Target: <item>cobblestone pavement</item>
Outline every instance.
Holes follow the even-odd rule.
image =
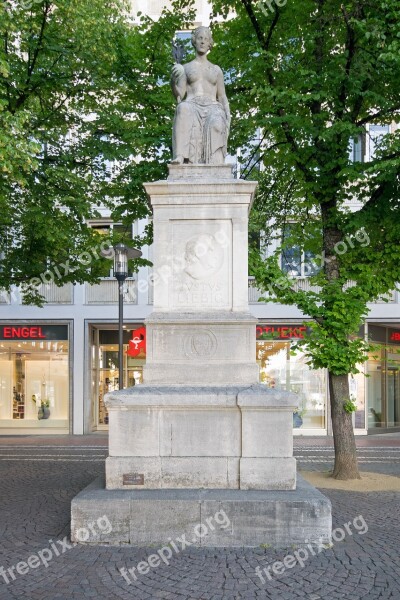
[[[11,443],[4,437],[0,442],[1,509],[0,513],[0,600],[83,600],[93,598],[101,600],[137,600],[148,599],[207,600],[260,599],[283,600],[335,600],[339,598],[349,600],[400,599],[400,570],[399,549],[400,529],[399,492],[361,493],[324,490],[333,503],[334,527],[344,530],[344,540],[335,542],[332,548],[308,549],[303,568],[299,563],[278,576],[267,567],[289,554],[294,555],[295,548],[277,551],[269,548],[245,549],[186,549],[172,557],[169,564],[150,569],[150,573],[125,580],[118,569],[136,567],[139,562],[156,552],[157,548],[102,547],[70,546],[64,536],[69,536],[69,512],[71,498],[104,470],[105,446],[94,443],[67,445],[59,437],[59,444]],[[360,467],[373,471],[380,470],[400,475],[399,455],[394,448],[379,444],[373,448],[360,450],[360,456],[366,456]],[[330,466],[331,448],[304,444],[295,449],[302,467],[323,469]],[[7,570],[43,550],[54,548],[58,548],[58,555],[48,560],[48,567],[31,559],[32,567],[23,575],[11,570],[15,581]],[[324,462],[307,462],[313,455]],[[342,527],[351,522],[351,535]],[[359,515],[366,521],[368,532],[360,526],[363,522]],[[7,585],[1,567],[9,581]]]
[[[368,448],[364,447],[358,447],[358,458],[360,471],[373,471],[385,474],[399,475],[400,471],[400,448],[396,447],[384,447],[377,446]],[[311,470],[326,471],[332,469],[334,460],[334,454],[333,447],[315,446],[305,446],[294,448],[294,456],[296,457],[299,469],[304,470]]]

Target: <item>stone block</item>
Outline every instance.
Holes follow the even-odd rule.
[[[187,409],[161,410],[159,432],[160,438],[160,456],[189,457],[205,456],[212,457],[240,456],[241,449],[240,420],[240,413],[236,408],[214,409]]]
[[[135,545],[141,546],[152,545],[164,546],[169,544],[172,532],[180,532],[180,536],[184,535],[190,540],[193,536],[193,531],[201,519],[201,505],[197,498],[191,496],[186,499],[177,497],[173,492],[162,497],[163,498],[151,497],[143,499],[136,496],[131,501],[131,516],[129,534],[129,540],[135,540]]]
[[[145,457],[125,456],[119,457],[109,456],[106,460],[105,467],[107,490],[142,489],[151,489],[160,488],[162,480],[161,457]],[[143,484],[139,483],[143,480]],[[135,483],[128,483],[132,481]]]
[[[230,313],[222,315],[207,313],[192,315],[185,314],[159,313],[154,313],[146,320],[147,334],[147,360],[144,369],[144,378],[147,385],[176,384],[185,385],[189,382],[193,385],[228,385],[238,384],[251,385],[259,380],[259,368],[254,359],[255,353],[255,320],[251,315],[244,313]]]
[[[141,408],[135,410],[123,409],[113,412],[109,428],[109,456],[159,456],[160,452],[159,445],[159,409],[151,407]]]
[[[267,388],[259,384],[244,386],[227,386],[143,385],[107,394],[106,404],[109,411],[110,451],[106,464],[107,489],[200,488],[239,488],[239,484],[246,489],[292,489],[295,484],[295,462],[292,458],[292,411],[295,404],[294,395]]]
[[[277,548],[286,548],[307,543],[329,543],[331,539],[332,518],[330,501],[317,490],[299,476],[297,490],[290,492],[277,491],[209,490],[136,490],[110,491],[105,489],[103,480],[99,478],[74,498],[71,511],[72,540],[84,544],[97,544],[101,538],[91,537],[80,540],[76,538],[76,531],[107,516],[113,530],[102,534],[100,543],[113,545],[128,544],[134,546],[149,546],[155,550],[184,535],[192,546],[225,547],[257,547],[264,543]]]
[[[216,488],[237,489],[239,485],[239,457],[197,457],[107,457],[106,462],[106,473],[107,489],[133,489],[198,488]]]
[[[130,540],[131,506],[131,500],[122,490],[105,491],[104,482],[101,477],[93,482],[83,490],[71,501],[71,540],[76,543],[99,544],[103,543],[112,544],[127,544]]]
[[[287,411],[276,409],[248,409],[242,408],[242,456],[247,458],[256,457],[293,457],[293,437],[292,433],[293,423],[292,411]]]
[[[294,490],[296,487],[296,461],[294,457],[282,458],[271,458],[266,457],[262,458],[240,458],[240,489],[245,490]]]

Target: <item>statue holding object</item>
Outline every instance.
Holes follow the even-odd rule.
[[[207,55],[213,44],[210,28],[201,26],[192,32],[192,43],[196,51],[196,58],[192,61],[183,65],[178,63],[172,68],[171,87],[178,104],[176,109],[173,127],[173,164],[224,164],[227,148],[227,143],[231,119],[229,105],[226,95],[222,69],[208,61]]]

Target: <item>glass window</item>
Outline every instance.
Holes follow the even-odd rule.
[[[315,275],[320,271],[321,267],[317,262],[315,258],[315,254],[309,250],[303,251],[301,247],[296,245],[291,245],[289,240],[292,229],[292,224],[287,224],[284,229],[282,245],[283,244],[281,256],[281,269],[291,277],[309,277]]]
[[[390,125],[371,125],[369,129],[368,135],[369,157],[370,161],[374,159],[377,151],[382,144],[384,136],[390,132]]]
[[[363,149],[364,143],[364,139],[362,135],[359,136],[350,140],[349,151],[349,160],[352,162],[362,162],[364,159],[364,154]]]
[[[192,35],[191,31],[178,31],[175,36],[173,52],[174,62],[182,64],[188,60],[188,56],[192,49],[191,37]]]
[[[370,353],[367,365],[368,379],[367,378],[368,401],[369,410],[368,411],[368,427],[381,427],[385,425],[385,420],[383,400],[384,388],[383,388],[382,365],[382,354],[383,350],[380,349]]]
[[[67,340],[19,340],[0,340],[0,427],[17,427],[20,420],[31,427],[44,426],[43,420],[49,426],[68,428],[69,421],[69,344]]]
[[[349,376],[349,386],[350,396],[354,401],[357,407],[355,412],[354,419],[354,427],[357,429],[365,429],[365,398],[366,378],[363,370],[364,368],[362,364],[358,366],[360,373],[353,375]]]
[[[313,370],[308,367],[304,353],[299,351],[294,355],[290,352],[294,342],[274,341],[257,341],[256,345],[257,351],[257,361],[260,367],[260,381],[269,387],[294,392],[298,395],[299,408],[294,414],[293,424],[295,428],[308,428],[317,429],[325,427],[325,416],[327,391],[325,370]]]
[[[398,346],[391,347],[389,346],[387,350],[387,427],[400,427],[400,355]]]
[[[104,398],[105,394],[119,389],[118,330],[95,330],[93,335],[92,356],[92,376],[93,420],[94,428],[105,429],[108,424],[108,414],[104,402]],[[136,330],[137,326],[131,330],[124,330],[124,388],[143,383],[143,366],[145,363],[145,354],[141,354],[136,358],[127,355],[132,332]]]

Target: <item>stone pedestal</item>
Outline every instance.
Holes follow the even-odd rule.
[[[267,545],[279,548],[291,548],[309,543],[314,544],[328,544],[331,540],[331,504],[329,500],[299,476],[296,490],[291,492],[277,491],[203,490],[199,489],[181,490],[171,489],[135,491],[105,490],[103,479],[96,480],[76,496],[72,502],[71,541],[87,544],[102,544],[143,546],[152,546],[152,554],[184,534],[192,547],[256,547]],[[104,515],[108,517],[111,527],[105,532],[98,527],[89,527]],[[210,527],[213,517],[222,510],[225,516],[223,526],[215,523]],[[200,528],[207,533],[201,537],[195,534]]]
[[[314,490],[318,498],[317,503],[309,486],[304,497],[296,492],[296,464],[293,454],[292,419],[297,404],[295,394],[267,388],[259,383],[259,370],[256,360],[256,322],[248,308],[248,218],[256,183],[233,179],[229,165],[209,166],[170,165],[168,179],[145,185],[153,209],[154,221],[153,269],[154,289],[154,311],[146,321],[147,353],[143,385],[107,394],[105,400],[109,413],[110,449],[106,464],[106,490],[97,489],[95,495],[82,493],[74,501],[72,507],[72,529],[84,526],[83,520],[117,507],[126,512],[116,526],[118,531],[108,535],[108,543],[159,543],[164,532],[172,537],[183,533],[182,525],[189,510],[190,522],[201,522],[204,507],[227,507],[235,517],[235,532],[230,536],[221,531],[210,538],[210,545],[253,545],[270,539],[279,544],[301,543],[315,534],[328,540],[330,534],[330,502]],[[150,509],[152,528],[142,534],[136,531],[136,523],[147,515]],[[249,530],[249,522],[258,522],[259,531]],[[307,527],[292,525],[296,519]],[[273,496],[284,491],[288,496]]]
[[[147,357],[144,369],[145,384],[219,385],[252,384],[259,381],[259,368],[255,361],[255,320],[248,310],[248,216],[256,184],[234,179],[229,165],[205,166],[170,165],[169,179],[145,185],[153,208],[154,242],[153,246],[154,312],[146,321],[147,335]]]
[[[106,475],[107,489],[214,488],[235,489],[293,490],[296,486],[296,463],[293,457],[292,428],[292,415],[295,404],[294,396],[256,384],[252,386],[197,387],[181,386],[144,386],[113,393],[108,399],[110,428],[109,453],[106,463]]]

